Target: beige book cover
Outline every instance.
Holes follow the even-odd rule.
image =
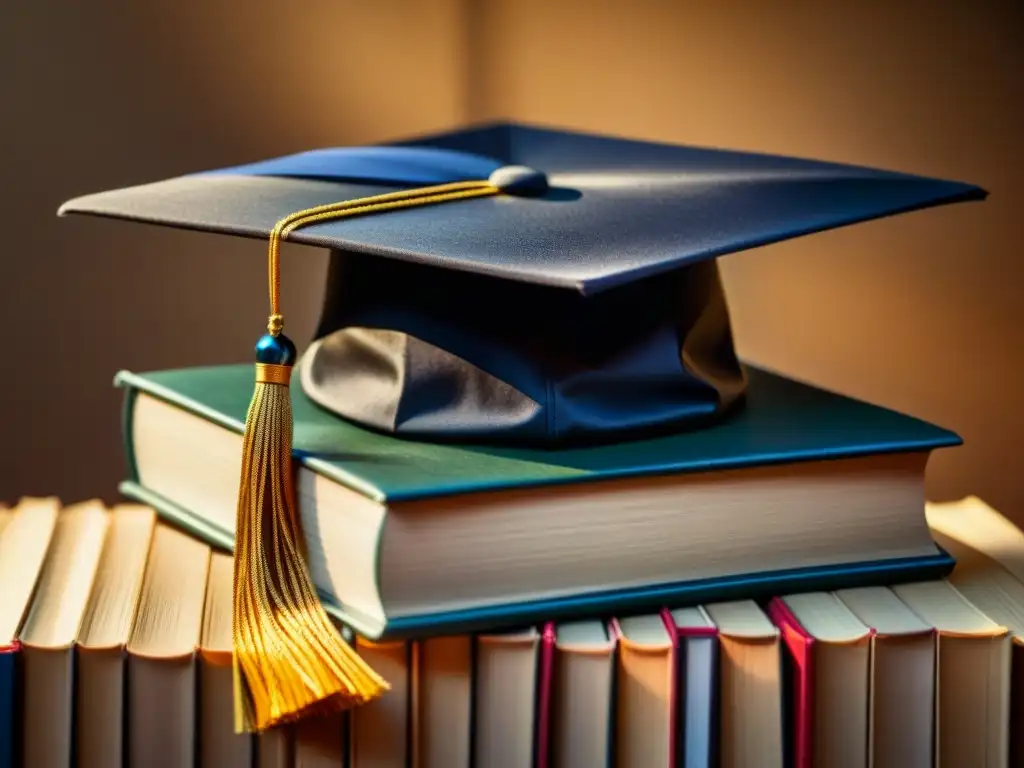
[[[965,766],[992,768],[1006,766],[1009,758],[1009,719],[1011,664],[1011,641],[1007,628],[993,621],[974,606],[947,580],[896,585],[892,590],[921,619],[935,628],[938,635],[938,659],[936,673],[936,763],[939,768],[959,768]]]
[[[783,768],[782,655],[778,630],[754,601],[733,601],[708,605],[704,607],[720,633],[720,765],[724,768]]]
[[[113,508],[104,544],[77,645],[75,727],[78,768],[120,768],[124,759],[123,750],[127,712],[125,689],[127,660],[125,651],[134,623],[156,520],[156,513],[149,507],[125,504]]]
[[[199,708],[198,738],[200,746],[198,768],[251,768],[254,752],[254,738],[247,734],[236,734],[234,727],[234,695],[232,661],[232,609],[233,561],[230,554],[216,552],[211,555],[200,643]]]
[[[22,714],[22,746],[24,765],[34,768],[67,768],[73,756],[74,681],[74,646],[77,641],[94,581],[109,522],[108,512],[100,501],[89,501],[68,507],[59,513],[46,558],[27,618],[21,632],[23,689]]]
[[[208,545],[161,523],[156,529],[147,565],[136,619],[127,648],[129,656],[128,694],[129,711],[128,760],[131,766],[159,765],[163,768],[193,768],[196,748],[196,652],[200,643],[211,551]]]

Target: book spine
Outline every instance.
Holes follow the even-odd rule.
[[[682,626],[676,625],[669,609],[664,609],[662,614],[669,632],[675,638],[674,649],[676,656],[674,677],[673,708],[673,719],[675,736],[672,765],[685,765],[689,768],[692,764],[691,755],[687,753],[687,710],[690,705],[688,697],[691,683],[687,677],[687,667],[692,641],[699,640],[711,641],[713,669],[718,670],[717,650],[718,646],[718,629],[711,622],[705,611],[701,610],[708,622],[707,626]],[[711,723],[717,723],[717,686],[712,675],[710,689],[706,694],[706,699],[711,703]],[[709,746],[710,753],[702,758],[700,764],[706,768],[711,765],[715,749],[716,730],[713,726]]]
[[[17,726],[18,700],[18,677],[20,644],[15,642],[7,646],[0,646],[0,768],[15,768],[20,762],[17,752],[17,744],[20,734]]]
[[[680,634],[669,608],[662,608],[660,615],[671,642],[670,660],[671,670],[671,689],[669,702],[671,730],[669,749],[669,765],[674,766],[678,765],[679,743],[679,723],[681,711],[681,702],[683,694],[681,685],[680,662]]]
[[[122,404],[121,426],[122,430],[122,441],[127,474],[130,481],[138,483],[139,479],[138,467],[135,460],[134,437],[134,430],[133,425],[136,400],[138,390],[134,386],[123,385],[124,393]]]
[[[608,716],[609,720],[608,729],[610,736],[608,741],[606,767],[617,766],[619,731],[619,718],[618,705],[620,692],[619,687],[619,667],[621,662],[622,644],[622,633],[618,618],[609,619],[606,628],[608,638],[613,644],[613,649],[611,669],[611,692]]]
[[[1009,765],[1014,766],[1024,765],[1024,728],[1019,724],[1024,723],[1024,695],[1020,694],[1024,691],[1024,645],[1015,638],[1012,647],[1011,681],[1010,685],[1012,693],[1010,708],[1010,723],[1014,725],[1010,730],[1010,741],[1009,745],[1010,759]]]
[[[813,710],[814,671],[813,652],[814,639],[808,634],[782,599],[776,597],[769,602],[767,614],[779,630],[792,662],[793,686],[793,698],[791,712],[793,720],[790,734],[793,740],[793,768],[814,768],[813,739],[814,733]]]
[[[535,752],[534,763],[535,768],[547,768],[550,758],[551,709],[552,705],[555,645],[555,623],[549,622],[543,626],[541,636],[537,691],[536,692]]]

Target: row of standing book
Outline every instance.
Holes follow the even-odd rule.
[[[230,555],[160,521],[151,508],[133,504],[107,509],[97,501],[62,507],[56,498],[31,498],[0,516],[0,766],[240,766],[461,767],[706,766],[1005,766],[1022,760],[1024,677],[1016,650],[1024,634],[1024,534],[979,499],[928,506],[932,535],[959,563],[948,579],[777,596],[766,602],[738,600],[604,619],[551,622],[517,631],[376,642],[354,637],[357,648],[392,685],[387,696],[346,716],[314,717],[258,736],[236,735],[232,719]]]

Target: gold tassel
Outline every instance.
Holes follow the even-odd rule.
[[[290,364],[257,364],[257,386],[247,415],[236,537],[234,584],[234,616],[236,708],[236,731],[260,731],[281,723],[295,720],[312,711],[342,709],[374,699],[388,687],[360,658],[335,629],[319,601],[306,564],[298,519],[292,462],[292,418],[289,385]]]
[[[247,415],[236,523],[233,618],[235,710],[236,732],[256,732],[304,717],[307,713],[334,711],[369,702],[388,690],[388,685],[346,643],[323,610],[309,573],[299,522],[292,462],[292,417],[289,384],[297,350],[282,332],[283,319],[279,311],[279,252],[281,240],[292,230],[318,221],[495,194],[501,190],[482,180],[403,191],[300,211],[281,220],[271,232],[269,256],[270,316],[268,331],[256,345],[256,389]]]

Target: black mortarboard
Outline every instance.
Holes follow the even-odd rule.
[[[521,185],[499,195],[313,224],[291,233],[287,239],[333,249],[318,336],[299,367],[302,387],[322,407],[369,427],[415,438],[554,444],[564,440],[623,439],[649,431],[704,423],[742,400],[744,381],[733,348],[727,308],[714,257],[821,230],[933,205],[985,197],[982,189],[966,184],[824,162],[626,140],[515,125],[497,125],[382,146],[321,150],[79,198],[64,205],[61,213],[89,213],[266,239],[276,221],[295,210],[412,187],[478,179]]]
[[[699,426],[741,403],[746,382],[736,356],[715,257],[800,235],[928,206],[984,197],[982,189],[960,183],[822,162],[639,142],[513,125],[498,125],[383,146],[322,150],[80,198],[64,204],[61,213],[86,213],[269,239],[271,320],[256,349],[256,388],[246,425],[235,540],[234,625],[238,725],[259,730],[326,706],[359,704],[378,696],[386,685],[345,644],[318,603],[302,551],[291,465],[290,379],[296,348],[284,337],[278,305],[278,249],[282,238],[332,249],[321,327],[300,366],[302,386],[312,400],[345,418],[405,437],[555,444],[566,441],[625,439],[653,431]]]

